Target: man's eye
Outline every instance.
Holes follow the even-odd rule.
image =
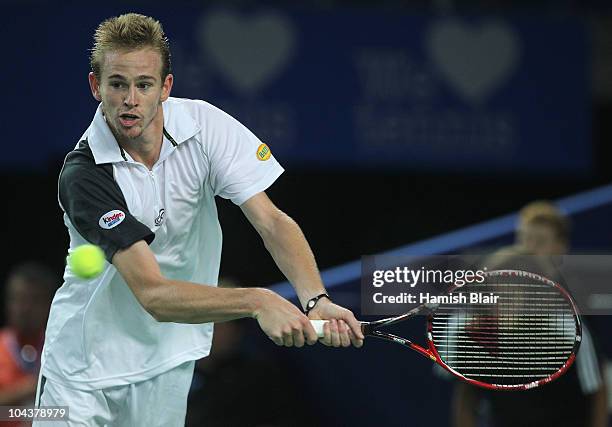
[[[147,89],[151,87],[153,85],[149,83],[142,83],[138,84],[138,86],[140,89]]]
[[[118,82],[114,82],[110,83],[110,86],[117,89],[120,88],[124,87],[124,83]]]

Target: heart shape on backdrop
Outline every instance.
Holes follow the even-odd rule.
[[[451,87],[467,101],[473,104],[482,104],[498,89],[509,80],[519,63],[520,49],[518,37],[513,29],[500,22],[488,22],[476,28],[454,19],[434,21],[427,34],[427,49],[435,66]]]
[[[227,11],[217,11],[205,15],[200,22],[197,35],[203,53],[209,61],[215,66],[222,76],[236,91],[246,94],[251,94],[263,88],[276,78],[284,69],[294,54],[296,37],[293,23],[286,16],[271,12],[259,13],[253,16],[243,16]]]

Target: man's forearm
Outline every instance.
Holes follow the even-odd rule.
[[[182,323],[201,323],[225,321],[245,317],[257,317],[258,312],[270,299],[272,292],[262,288],[232,289],[201,285],[189,282],[166,279],[162,274],[159,265],[147,244],[143,241],[139,241],[128,247],[117,252],[111,260],[124,279],[143,308],[159,321]]]
[[[197,323],[218,322],[247,317],[255,317],[258,309],[262,303],[262,295],[266,290],[258,288],[218,288],[210,286],[205,286],[183,281],[165,280],[151,287],[147,293],[147,297],[143,302],[143,306],[156,320],[164,322],[189,323]]]
[[[302,307],[312,298],[325,291],[312,251],[297,223],[275,206],[264,192],[255,195],[241,205],[242,211],[263,239],[265,245],[279,268],[295,288]],[[325,337],[321,339],[322,344],[335,346],[348,346],[352,342],[357,348],[363,344],[363,335],[360,324],[355,318],[352,312],[329,301],[325,300],[312,309],[311,314],[315,319],[331,319],[324,328]],[[286,325],[282,327],[282,338],[291,345],[291,333],[301,342],[301,331],[311,339],[316,337],[315,332],[307,318],[293,305],[283,307],[283,316],[292,319],[290,328]],[[266,316],[261,315],[258,319],[264,331],[276,322],[263,321]],[[281,341],[268,333],[280,346]]]
[[[292,284],[303,306],[311,298],[325,291],[315,260],[313,253],[305,237],[297,223],[284,213],[277,217],[270,228],[261,232],[264,243],[280,270]]]

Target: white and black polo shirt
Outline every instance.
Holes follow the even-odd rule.
[[[99,106],[91,124],[73,151],[67,156],[59,178],[58,195],[70,237],[70,250],[89,242],[102,247],[109,262],[116,251],[141,240],[149,243],[165,277],[216,286],[218,278],[222,238],[214,197],[218,195],[239,205],[270,186],[283,171],[266,146],[245,127],[226,113],[203,101],[170,98],[163,103],[164,135],[160,158],[151,170],[134,160],[118,144],[107,125]],[[108,261],[104,273],[92,280],[79,279],[66,267],[63,284],[54,298],[47,328],[42,370],[44,376],[75,388],[89,390],[133,383],[149,379],[186,361],[201,358],[209,353],[212,337],[212,324],[196,325],[158,322],[142,308],[121,276]]]

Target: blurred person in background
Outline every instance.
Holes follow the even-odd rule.
[[[565,374],[551,383],[532,390],[517,392],[488,391],[462,382],[455,383],[451,414],[454,427],[474,427],[478,426],[503,427],[529,427],[552,425],[559,427],[608,427],[607,400],[603,360],[598,357],[593,338],[582,316],[582,341],[575,363]],[[567,254],[570,246],[570,221],[549,201],[535,201],[520,210],[514,245],[498,250],[483,263],[489,270],[511,268],[528,270],[558,280],[553,256]]]
[[[40,368],[40,355],[43,347],[45,327],[52,299],[58,284],[58,278],[47,266],[34,262],[26,262],[15,267],[9,274],[5,283],[6,323],[5,327],[0,330],[0,406],[25,406],[34,403],[38,372]],[[7,422],[1,425],[22,425],[18,422]]]
[[[563,255],[569,253],[570,235],[570,223],[568,218],[564,215],[551,203],[547,201],[535,201],[522,208],[519,212],[519,219],[516,234],[516,245],[524,250],[528,254],[540,256],[548,256]]]

